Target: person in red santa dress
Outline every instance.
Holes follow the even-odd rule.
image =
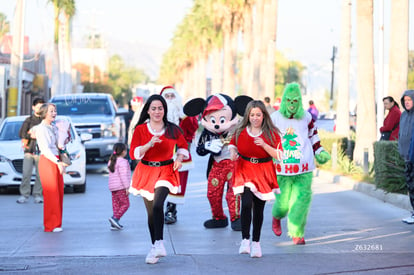
[[[142,110],[139,121],[136,126],[132,137],[130,155],[131,159],[135,159],[140,160],[136,167],[132,176],[132,182],[129,190],[132,195],[142,195],[148,216],[148,225],[151,237],[152,247],[145,260],[149,264],[153,264],[157,263],[160,257],[166,256],[166,251],[163,242],[164,215],[163,210],[165,200],[169,193],[177,194],[180,183],[178,170],[181,168],[183,160],[189,158],[188,145],[180,128],[167,120],[167,116],[168,110],[166,101],[161,95],[155,94],[149,97]],[[176,150],[176,156],[175,161],[173,158]]]
[[[188,144],[188,151],[190,152],[190,148],[196,132],[198,128],[198,121],[196,116],[184,116],[182,101],[181,97],[174,87],[170,86],[164,86],[160,93],[166,99],[168,110],[167,117],[168,121],[180,126],[183,131],[184,136]],[[164,220],[166,224],[174,224],[177,220],[177,213],[176,204],[184,204],[185,193],[187,185],[189,170],[194,167],[191,156],[189,152],[189,157],[187,160],[183,160],[181,169],[179,170],[180,182],[179,190],[177,194],[170,193],[167,198],[167,202]]]
[[[283,155],[281,140],[278,129],[272,122],[263,102],[258,100],[253,100],[247,105],[245,115],[242,121],[237,128],[230,143],[229,147],[231,159],[236,161],[235,170],[235,181],[233,187],[234,194],[242,194],[241,221],[242,241],[239,250],[239,254],[250,254],[251,257],[257,258],[262,256],[260,241],[261,229],[263,222],[263,214],[266,201],[274,199],[274,193],[280,192],[277,181],[276,168],[272,158],[280,160]],[[253,220],[253,232],[252,241],[250,244],[250,227]]]

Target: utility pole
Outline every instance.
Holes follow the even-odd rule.
[[[377,106],[377,141],[380,137],[380,133],[379,129],[383,123],[384,117],[384,107],[382,99],[385,95],[384,82],[384,0],[379,0],[379,29],[378,40],[379,38],[378,45],[378,54],[379,58],[378,65],[378,79],[377,77],[378,82],[377,99],[376,98]]]
[[[333,99],[334,81],[334,68],[335,58],[337,50],[337,47],[335,46],[333,46],[332,59],[331,57],[332,64],[331,81],[330,99],[330,112],[334,111],[333,110]]]

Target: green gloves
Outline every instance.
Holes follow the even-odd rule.
[[[318,163],[320,164],[324,164],[331,159],[331,158],[328,152],[323,150],[324,151],[322,151],[318,154],[315,155],[315,157]]]

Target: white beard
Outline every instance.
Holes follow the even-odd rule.
[[[176,99],[172,99],[174,100],[166,100],[168,109],[167,116],[168,121],[177,124],[175,125],[179,125],[180,119],[184,117],[183,109],[182,105],[180,101]]]

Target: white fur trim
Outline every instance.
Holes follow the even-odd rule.
[[[136,147],[134,151],[134,156],[136,160],[141,160],[145,154],[145,153],[142,155],[140,155],[140,148],[143,146],[138,146],[140,147]]]
[[[177,155],[180,154],[184,155],[184,159],[183,160],[189,159],[189,152],[188,150],[183,148],[179,148],[177,151]]]
[[[260,199],[265,201],[274,200],[275,198],[275,193],[279,194],[280,193],[280,189],[279,188],[271,190],[273,191],[265,194],[258,192],[258,191],[255,185],[251,182],[246,182],[244,185],[244,186],[233,187],[233,190],[234,194],[242,194],[244,191],[244,187],[248,187],[256,197]]]
[[[129,190],[130,193],[135,196],[140,195],[150,201],[153,201],[154,197],[154,194],[149,192],[149,191],[142,189],[139,190],[132,187],[130,187]],[[156,182],[154,189],[158,187],[166,187],[168,188],[170,193],[175,194],[178,192],[178,187],[173,186],[171,183],[165,180],[160,180]]]

